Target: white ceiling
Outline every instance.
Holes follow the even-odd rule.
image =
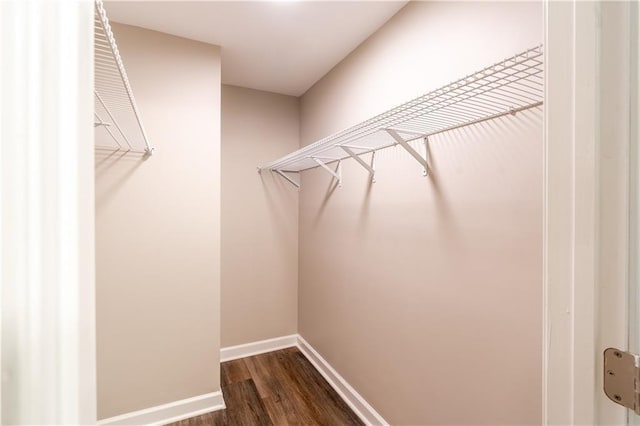
[[[290,95],[300,96],[407,3],[407,1],[246,1],[106,1],[105,7],[110,20],[155,30],[222,46],[222,83]]]

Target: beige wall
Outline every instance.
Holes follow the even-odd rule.
[[[366,172],[351,160],[343,163],[343,188],[332,189],[328,174],[318,169],[304,173],[300,195],[299,331],[391,424],[537,424],[541,423],[542,203],[542,111],[537,109],[431,137],[432,176],[423,179],[419,164],[399,147],[377,153],[377,183],[369,185]],[[304,95],[301,102],[301,141],[303,145],[541,42],[542,34],[542,5],[530,3],[470,3],[411,3]]]
[[[139,155],[111,156],[99,154],[96,159],[97,327],[98,417],[104,418],[219,390],[220,172],[220,51],[217,47],[135,27],[113,24],[114,30],[149,138],[156,151],[153,157],[143,161]]]
[[[223,347],[297,333],[298,233],[298,191],[280,178],[269,173],[258,174],[255,167],[299,148],[299,105],[298,98],[231,86],[222,87],[222,218],[221,345]]]

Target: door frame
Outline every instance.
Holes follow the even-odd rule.
[[[0,72],[0,286],[2,394],[0,424],[96,424],[96,378],[94,226],[93,35],[93,0],[0,0],[0,56],[4,62]]]
[[[629,85],[628,49],[629,43],[629,3],[545,1],[545,51],[544,199],[543,369],[543,423],[549,425],[626,424],[627,410],[609,401],[602,391],[602,351],[608,346],[627,349],[629,216]]]

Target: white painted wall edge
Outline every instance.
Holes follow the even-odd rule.
[[[116,416],[98,421],[98,425],[163,425],[226,408],[221,391],[213,392],[144,409]]]
[[[296,334],[229,347],[221,349],[221,362],[255,355],[294,346],[298,347],[300,350],[354,412],[365,424],[374,425],[385,425],[389,424],[322,356],[300,335]]]

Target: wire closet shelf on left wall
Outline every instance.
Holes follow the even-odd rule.
[[[95,146],[97,151],[150,154],[154,152],[148,141],[123,63],[104,8],[102,0],[95,0],[94,27],[94,114]]]

